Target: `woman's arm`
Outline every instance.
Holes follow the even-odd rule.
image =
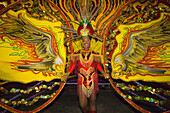
[[[97,62],[97,69],[104,75],[105,79],[109,79],[110,78],[109,74],[105,73],[99,62]]]
[[[70,73],[75,69],[77,61],[75,60],[72,65],[71,65],[69,70],[67,71]]]
[[[62,80],[65,82],[66,82],[67,78],[71,72],[75,69],[77,61],[74,61],[72,65],[70,65],[70,68],[67,73],[63,76]]]

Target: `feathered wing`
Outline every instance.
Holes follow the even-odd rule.
[[[35,46],[35,50],[36,54],[38,57],[38,59],[42,59],[38,62],[27,63],[27,65],[20,65],[19,64],[18,69],[27,69],[39,71],[50,71],[48,72],[56,71],[54,65],[57,64],[63,64],[63,62],[61,58],[58,53],[54,51],[53,44],[53,39],[54,39],[51,33],[49,32],[44,31],[41,29],[36,28],[27,21],[26,20],[22,18],[21,13],[18,18],[11,16],[13,15],[8,14],[8,19],[4,19],[7,23],[6,24],[2,24],[1,26],[5,31],[4,30],[4,35],[12,37],[18,39],[20,39],[26,43],[31,44]]]
[[[124,69],[124,71],[129,72],[133,72],[133,70],[137,72],[135,73],[148,74],[163,74],[166,72],[166,68],[162,68],[162,69],[157,66],[156,65],[162,62],[162,63],[166,63],[163,61],[164,60],[155,62],[155,64],[147,63],[142,63],[142,60],[147,60],[146,58],[148,57],[148,53],[150,50],[149,46],[150,47],[156,47],[169,42],[167,41],[170,41],[169,35],[170,37],[170,26],[169,28],[170,23],[168,20],[160,25],[154,27],[150,29],[142,31],[141,33],[135,36],[130,36],[129,45],[128,49],[121,55],[124,57],[124,62],[126,66]],[[156,57],[154,56],[150,56],[150,58]],[[158,57],[157,57],[158,59],[160,58]]]
[[[161,111],[159,112],[169,111],[169,107],[167,107],[169,102],[169,98],[168,94],[163,92],[169,92],[169,87],[168,83],[170,79],[169,65],[170,67],[169,58],[169,40],[170,42],[169,33],[169,14],[167,13],[160,12],[160,15],[155,18],[153,14],[144,11],[147,9],[149,9],[147,1],[142,3],[138,1],[128,1],[125,4],[121,3],[121,7],[117,9],[117,11],[113,13],[113,16],[106,25],[99,23],[101,26],[105,26],[106,30],[103,30],[103,36],[105,41],[103,45],[104,49],[102,49],[104,53],[105,63],[104,61],[105,70],[111,74],[111,78],[109,80],[112,86],[122,98],[139,111],[147,113],[154,111]],[[136,10],[139,14],[136,14],[133,8],[135,8],[138,6],[142,6],[141,7],[140,11]],[[161,7],[161,3],[156,3],[151,5],[157,4]],[[147,19],[141,21],[141,19],[145,18]],[[125,8],[127,4],[129,7]],[[107,6],[109,7],[109,3]],[[142,9],[142,7],[146,9]],[[142,16],[145,15],[146,17]],[[107,18],[107,12],[106,15]],[[164,85],[161,84],[164,83]]]
[[[6,110],[13,112],[37,112],[41,110],[51,103],[60,93],[63,88],[65,83],[61,81],[61,77],[62,76],[57,77],[58,72],[61,75],[63,74],[64,68],[61,70],[60,65],[64,66],[63,61],[59,54],[59,52],[56,47],[55,39],[54,34],[50,31],[44,28],[37,28],[30,23],[20,15],[18,15],[18,18],[7,13],[7,17],[1,17],[2,22],[1,25],[1,39],[0,43],[1,44],[1,49],[6,47],[7,48],[13,48],[16,52],[11,53],[9,52],[11,56],[16,56],[18,55],[20,59],[15,61],[15,59],[10,59],[10,61],[5,61],[7,59],[1,59],[1,63],[1,68],[6,65],[2,65],[2,64],[6,64],[11,66],[9,70],[5,67],[9,74],[1,73],[4,71],[0,70],[1,75],[0,79],[5,81],[1,86],[2,91],[0,94],[1,99],[0,106],[5,109],[1,109],[2,112],[6,112]],[[15,77],[19,75],[11,72],[15,71],[22,73],[20,77]],[[17,54],[21,50],[22,50],[21,54]],[[29,76],[33,75],[33,79]],[[3,57],[3,50],[1,55]],[[48,75],[55,75],[53,76],[46,76]],[[38,77],[41,73],[42,76]],[[27,73],[28,70],[31,73]],[[17,81],[16,78],[20,78]],[[60,69],[57,68],[58,65]],[[24,79],[26,81],[21,81]],[[3,60],[6,62],[2,62]]]
[[[130,29],[130,26],[129,28],[127,27],[125,28],[128,32],[125,36],[122,44],[120,44],[121,46],[120,53],[114,58],[112,66],[116,67],[112,74],[114,75],[111,75],[115,78],[122,78],[126,81],[130,81],[128,77],[135,77],[135,75],[139,74],[143,76],[149,75],[150,76],[167,76],[168,78],[168,69],[170,64],[168,62],[168,54],[169,47],[168,45],[170,40],[169,37],[169,26],[170,22],[168,20],[164,20],[164,22],[161,22],[157,25],[155,24],[148,28],[142,29],[144,30],[138,30],[140,29],[140,25],[135,28]],[[150,80],[146,79],[149,81],[161,81],[161,80],[152,80],[152,77]],[[143,78],[139,78],[135,80],[143,80]],[[162,79],[162,81],[167,82],[166,81],[168,80]]]
[[[51,28],[54,24],[60,25],[63,21],[62,25],[67,25],[70,29],[70,25],[64,12],[58,6],[62,1],[54,1],[44,0],[40,1],[34,0],[29,1],[21,1],[13,2],[6,8],[4,8],[0,14],[4,14],[13,6],[16,8],[12,9],[17,12],[12,12],[13,15],[21,11],[17,11],[25,7],[24,11],[22,10],[21,13],[24,14],[26,13],[34,18],[40,18],[35,20],[47,27],[43,27],[39,28],[32,25],[30,21],[29,22],[23,17],[19,14],[18,18],[8,14],[7,17],[3,15],[1,18],[2,19],[1,26],[1,36],[0,45],[2,41],[6,48],[15,49],[16,52],[10,53],[12,50],[9,52],[5,52],[9,58],[9,55],[14,56],[10,61],[3,62],[2,66],[4,63],[12,66],[12,69],[4,69],[6,73],[0,70],[1,76],[3,73],[4,79],[1,80],[10,80],[14,82],[15,86],[10,83],[2,82],[5,84],[1,88],[5,92],[0,94],[1,99],[0,106],[5,109],[2,111],[6,113],[6,109],[12,112],[37,112],[41,110],[51,103],[60,93],[63,88],[65,83],[61,81],[61,76],[65,70],[64,59],[65,55],[65,50],[61,47],[64,37],[62,33],[58,34],[59,29]],[[15,56],[21,59],[14,62]],[[11,73],[14,71],[20,72],[21,74]],[[29,84],[15,83],[18,82],[28,83]],[[46,23],[41,22],[41,20],[45,20]],[[51,29],[46,29],[49,25]],[[48,75],[55,75],[53,76],[46,76]],[[32,78],[29,76],[34,75]],[[55,29],[57,31],[51,31]],[[21,81],[24,79],[25,82]],[[17,7],[19,6],[24,6],[22,7]],[[12,11],[10,9],[9,13]],[[11,89],[7,87],[12,87]]]
[[[135,108],[142,112],[148,113],[151,111],[158,111],[162,112],[169,111],[169,107],[167,107],[169,100],[168,91],[169,93],[169,87],[168,83],[170,79],[169,66],[170,66],[169,59],[169,49],[170,51],[169,45],[170,40],[169,36],[170,30],[169,24],[170,24],[169,20],[169,16],[166,15],[164,18],[163,14],[160,19],[152,22],[144,23],[139,23],[128,25],[123,25],[119,27],[120,33],[116,37],[117,45],[112,56],[110,61],[112,69],[112,78],[109,80],[114,89],[117,91],[120,96]],[[166,85],[162,85],[163,82]],[[152,106],[152,110],[150,109]]]

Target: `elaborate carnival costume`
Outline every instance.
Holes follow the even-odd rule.
[[[94,94],[92,91],[98,92],[97,77],[96,73],[97,69],[110,75],[109,81],[112,86],[120,96],[124,100],[136,109],[144,113],[155,112],[169,112],[170,108],[169,104],[170,96],[169,84],[170,80],[170,64],[169,60],[170,40],[170,20],[170,4],[168,0],[81,0],[1,0],[0,5],[0,49],[1,53],[0,70],[0,104],[2,112],[8,110],[12,112],[38,112],[54,101],[64,87],[65,83],[61,80],[65,73],[71,72],[78,65],[79,72],[78,79],[78,86],[83,94],[88,97]],[[87,36],[92,37],[90,50],[82,49],[80,39]],[[103,71],[100,65],[102,63],[103,67]],[[70,67],[69,71],[66,67]]]
[[[70,56],[73,58],[70,58],[74,61],[69,70],[70,74],[76,66],[77,63],[78,65],[79,72],[78,76],[78,80],[77,82],[79,88],[80,86],[82,90],[82,94],[83,93],[89,98],[92,92],[97,93],[99,89],[98,87],[98,83],[97,68],[100,72],[101,71],[103,70],[100,64],[101,60],[101,56],[99,55],[95,55],[97,54],[92,53],[92,51],[88,50],[81,50],[79,54],[74,54]]]
[[[100,64],[101,62],[102,56],[93,52],[94,51],[89,50],[90,46],[90,38],[86,36],[84,37],[83,38],[83,42],[84,49],[83,49],[76,53],[70,55],[70,61],[74,62],[72,63],[74,64],[70,65],[70,69],[68,71],[69,73],[67,74],[65,80],[69,74],[72,73],[76,66],[78,68],[78,72],[77,89],[77,93],[79,97],[79,101],[80,105],[84,112],[84,113],[88,112],[92,113],[96,113],[96,95],[99,89],[98,86],[98,81],[97,68],[103,75],[104,73],[105,78],[109,78],[109,75],[105,74]],[[88,106],[88,101],[84,98],[89,98],[90,102],[90,106]],[[83,31],[88,29],[83,29],[79,32],[81,32],[85,33]],[[79,64],[78,65],[78,66],[75,65]],[[82,99],[83,98],[85,99]]]

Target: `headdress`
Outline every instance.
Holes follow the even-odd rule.
[[[77,39],[79,39],[85,36],[89,36],[91,38],[97,39],[101,41],[105,40],[104,39],[100,37],[103,37],[96,33],[96,31],[102,28],[96,29],[94,29],[91,23],[92,20],[98,12],[101,6],[99,3],[96,7],[95,5],[94,9],[90,12],[88,10],[88,0],[87,0],[85,1],[84,2],[83,7],[81,7],[80,2],[81,1],[78,1],[79,9],[76,10],[79,11],[79,12],[76,13],[72,6],[70,8],[72,12],[74,12],[75,15],[78,21],[79,22],[73,22],[79,25],[78,29],[74,29],[73,27],[71,28],[63,27],[59,27],[57,28],[61,28],[64,30],[61,32],[66,33],[72,33],[73,35],[69,37],[66,37],[64,41],[64,44],[70,41]],[[81,15],[79,17],[78,13]],[[69,21],[72,22],[74,21]]]

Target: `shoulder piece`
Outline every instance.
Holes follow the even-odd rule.
[[[75,53],[70,55],[70,60],[73,61],[78,61],[80,57],[80,53]]]
[[[103,56],[98,54],[93,54],[93,57],[94,61],[102,63],[103,62],[102,59]]]

